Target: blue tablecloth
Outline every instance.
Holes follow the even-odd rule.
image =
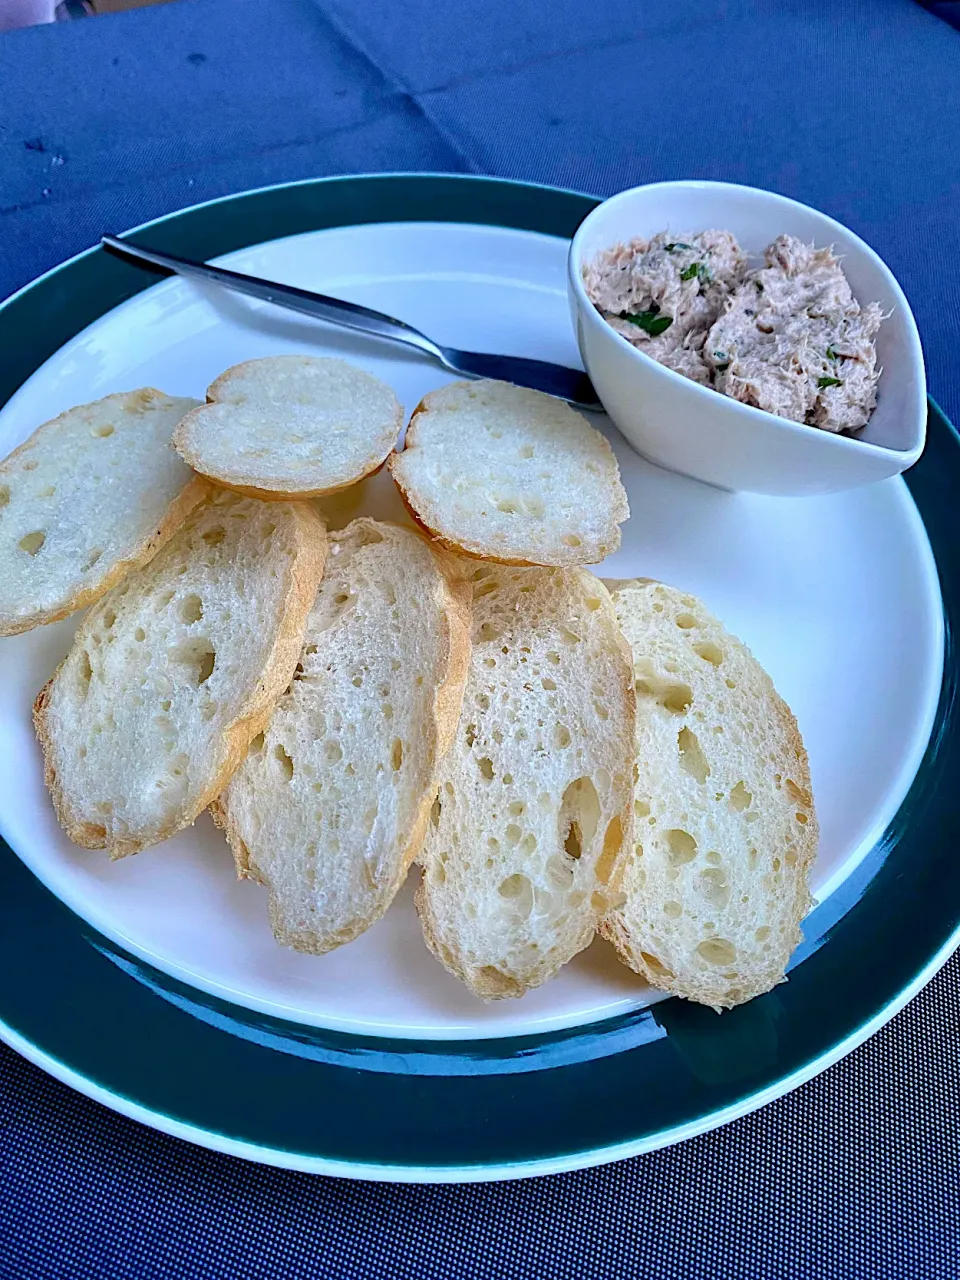
[[[959,421],[960,417],[960,33],[910,0],[672,0],[630,5],[610,0],[451,0],[436,6],[384,0],[182,0],[177,4],[0,36],[0,297],[112,230],[202,199],[265,183],[330,173],[403,169],[490,172],[607,193],[646,180],[697,175],[765,186],[816,205],[861,233],[893,267],[911,300],[924,339],[932,395]],[[960,1272],[959,965],[955,963],[891,1027],[819,1080],[749,1119],[675,1149],[586,1174],[493,1188],[401,1189],[336,1183],[247,1166],[145,1131],[70,1093],[5,1051],[0,1052],[0,1277],[443,1277],[868,1277],[953,1280]]]

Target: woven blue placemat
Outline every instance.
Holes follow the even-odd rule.
[[[924,338],[931,390],[954,420],[960,420],[960,276],[960,34],[910,0],[798,0],[776,5],[757,0],[651,0],[639,7],[608,0],[449,0],[445,6],[399,5],[391,0],[185,0],[136,13],[16,33],[0,38],[0,297],[99,237],[186,204],[263,183],[341,172],[408,169],[489,172],[606,193],[642,181],[688,175],[764,185],[818,206],[859,231],[891,263],[912,302]],[[960,1032],[960,965],[955,960],[914,1003],[865,1047],[798,1092],[715,1134],[610,1168],[521,1184],[456,1188],[400,1188],[336,1182],[250,1166],[147,1131],[86,1101],[0,1048],[0,1277],[136,1280],[219,1277],[482,1278],[696,1278],[863,1277],[952,1280],[960,1273]]]

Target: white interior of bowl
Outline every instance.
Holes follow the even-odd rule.
[[[796,201],[758,189],[723,183],[684,181],[652,184],[623,192],[603,203],[585,219],[574,240],[572,250],[577,277],[582,264],[617,243],[667,230],[678,235],[719,228],[732,232],[745,251],[759,264],[764,248],[779,234],[790,234],[819,246],[831,244],[841,260],[853,293],[862,304],[878,300],[887,315],[876,340],[881,369],[877,407],[857,439],[887,449],[910,452],[922,447],[926,417],[926,388],[922,352],[914,318],[905,297],[892,272],[863,240],[834,220]],[[677,373],[671,376],[691,386]]]

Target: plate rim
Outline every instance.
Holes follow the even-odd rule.
[[[626,1141],[528,1161],[463,1165],[393,1165],[347,1161],[327,1156],[306,1156],[302,1153],[236,1139],[212,1129],[196,1126],[115,1093],[30,1041],[6,1022],[0,1019],[0,1038],[23,1056],[79,1092],[153,1128],[226,1153],[285,1168],[380,1181],[427,1182],[484,1181],[543,1175],[592,1166],[653,1150],[709,1130],[748,1113],[801,1085],[846,1055],[893,1017],[939,970],[960,942],[960,923],[908,983],[848,1035],[802,1067],[718,1110],[706,1111],[690,1122]],[[422,179],[440,179],[449,183],[471,183],[494,188],[522,189],[545,196],[566,195],[586,204],[597,199],[565,188],[473,175],[430,173],[394,173],[334,176],[278,183],[214,198],[142,223],[131,232],[174,222],[181,216],[250,196],[327,184],[360,183],[392,178],[414,183]],[[101,251],[94,245],[46,271],[0,303],[0,313],[29,292],[72,265]],[[917,505],[918,518],[926,524]]]
[[[873,1017],[833,1048],[795,1072],[723,1109],[702,1114],[697,1120],[638,1139],[530,1161],[452,1166],[351,1162],[323,1156],[312,1156],[236,1139],[212,1129],[195,1126],[142,1105],[109,1090],[45,1052],[0,1020],[0,1039],[28,1061],[75,1091],[115,1112],[165,1134],[226,1155],[275,1168],[358,1181],[424,1185],[473,1184],[532,1179],[594,1168],[670,1147],[722,1127],[788,1095],[842,1060],[888,1023],[936,976],[960,944],[960,925],[916,978]]]

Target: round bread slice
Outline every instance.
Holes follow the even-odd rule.
[[[605,587],[583,569],[510,568],[476,563],[468,571],[474,587],[473,646],[459,729],[442,767],[439,792],[420,858],[424,873],[416,900],[425,940],[440,961],[484,1000],[517,997],[546,981],[593,940],[600,918],[618,898],[623,863],[632,845],[634,702],[630,656]]]
[[[243,759],[251,739],[263,729],[294,672],[300,653],[303,630],[324,567],[326,527],[309,504],[265,503],[216,490],[147,566],[131,574],[92,609],[78,629],[71,652],[35,701],[34,719],[45,757],[45,779],[62,826],[75,843],[120,857],[160,842],[194,821],[221,791]]]
[[[387,911],[421,845],[437,787],[438,768],[458,722],[469,653],[469,588],[454,557],[433,548],[419,531],[361,518],[331,537],[329,562],[304,634],[304,646],[293,682],[278,704],[271,720],[211,812],[228,837],[241,876],[256,879],[270,888],[270,919],[277,941],[301,951],[322,954],[354,939]]]
[[[340,359],[290,355],[251,360],[227,370],[207,389],[207,403],[185,415],[174,435],[174,446],[191,467],[218,484],[250,496],[276,500],[295,500],[333,493],[355,483],[380,467],[395,443],[402,424],[403,410],[393,391],[380,380]]]
[[[788,958],[801,938],[799,924],[811,905],[807,878],[819,840],[807,758],[795,719],[752,654],[711,615],[700,600],[657,582],[608,582],[617,616],[634,656],[637,762],[634,845],[624,877],[625,904],[602,920],[600,931],[614,943],[623,961],[657,987],[718,1009],[732,1007],[768,990],[783,979]]]
[[[404,449],[392,455],[388,466],[414,518],[445,545],[472,556],[515,565],[571,566],[599,562],[620,546],[620,525],[630,514],[616,459],[605,437],[565,403],[548,395],[496,381],[455,381],[427,395],[417,408],[407,430]]]
[[[37,429],[21,446],[0,463],[0,635],[12,635],[61,619],[99,599],[131,569],[147,562],[172,535],[195,505],[206,496],[208,487],[186,466],[171,446],[172,433],[182,415],[199,403],[193,399],[172,397],[146,387],[75,407]]]

